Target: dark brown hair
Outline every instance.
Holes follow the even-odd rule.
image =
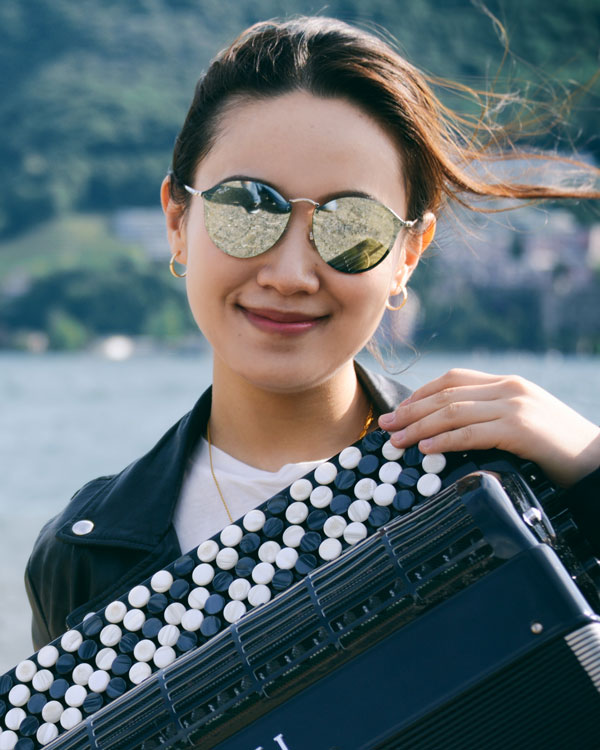
[[[231,104],[246,98],[274,97],[296,90],[306,91],[316,96],[342,98],[356,105],[376,120],[396,142],[403,159],[408,200],[407,216],[421,218],[426,211],[438,211],[443,200],[449,198],[483,211],[479,202],[472,206],[474,197],[524,199],[600,197],[600,192],[594,185],[599,170],[559,156],[544,156],[574,167],[577,176],[584,179],[584,185],[564,184],[564,169],[559,169],[541,184],[531,179],[524,185],[511,178],[501,179],[484,165],[494,162],[525,157],[530,161],[541,156],[517,151],[510,142],[508,129],[493,122],[487,106],[475,117],[461,116],[444,107],[429,84],[436,82],[419,71],[385,42],[374,35],[334,19],[323,17],[299,17],[291,20],[263,22],[253,25],[217,56],[198,83],[191,106],[175,146],[172,166],[171,197],[186,207],[190,197],[181,185],[192,183],[196,168],[218,138],[220,118]],[[479,100],[478,92],[457,85],[446,84]],[[497,106],[502,97],[486,94],[485,100]]]

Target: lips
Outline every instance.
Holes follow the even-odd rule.
[[[327,316],[306,313],[299,311],[286,311],[277,309],[265,308],[252,308],[240,306],[240,309],[244,314],[250,323],[264,331],[279,333],[301,333],[312,329],[320,324]]]
[[[274,322],[283,323],[303,323],[317,320],[323,316],[314,315],[298,312],[294,312],[262,308],[242,308],[248,313]]]

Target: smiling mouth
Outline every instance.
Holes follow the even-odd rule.
[[[319,325],[325,320],[327,316],[319,316],[311,315],[299,312],[290,312],[272,309],[256,308],[247,308],[239,305],[239,308],[244,314],[250,323],[263,330],[282,333],[301,333],[312,329]]]

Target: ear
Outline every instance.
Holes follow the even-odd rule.
[[[400,293],[401,289],[406,286],[422,255],[434,238],[436,226],[436,218],[433,213],[427,212],[423,217],[420,223],[421,225],[419,231],[410,231],[406,239],[402,255],[402,261],[397,267],[390,294],[392,295]]]
[[[186,264],[187,260],[187,252],[186,229],[184,218],[184,211],[181,205],[174,202],[170,194],[170,176],[166,176],[163,181],[161,187],[161,202],[166,221],[167,237],[172,253],[175,257],[178,263]]]

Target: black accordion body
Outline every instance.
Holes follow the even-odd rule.
[[[115,750],[194,747],[221,750],[457,750],[529,748],[600,749],[600,618],[595,559],[557,493],[532,465],[498,452],[473,452],[425,460],[416,448],[397,452],[379,429],[139,586],[0,678],[0,749]]]

